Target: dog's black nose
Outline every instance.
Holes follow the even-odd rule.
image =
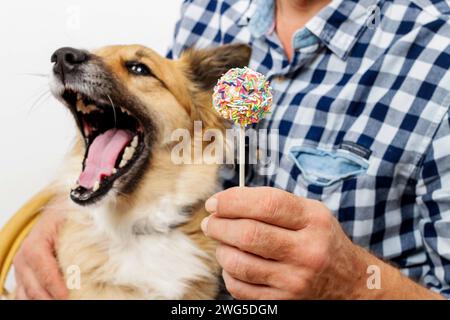
[[[50,61],[54,63],[53,69],[55,73],[61,73],[66,74],[70,72],[78,65],[88,60],[88,55],[84,52],[80,50],[68,47],[64,47],[55,51],[52,56]]]

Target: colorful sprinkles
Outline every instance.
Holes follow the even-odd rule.
[[[238,124],[244,127],[252,123],[256,123],[266,115],[270,110],[273,98],[270,90],[271,90],[269,83],[262,74],[255,71],[247,67],[242,68],[234,68],[225,73],[218,81],[214,88],[213,99],[213,107],[226,119],[232,120],[236,124]]]

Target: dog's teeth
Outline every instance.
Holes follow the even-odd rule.
[[[128,160],[130,159],[129,154],[128,148],[129,147],[125,148],[125,150],[122,156],[122,160]]]
[[[92,104],[88,105],[86,107],[86,113],[89,113],[98,109],[96,105]]]
[[[116,174],[117,173],[117,169],[115,168],[112,169],[112,174]]]
[[[119,168],[120,168],[124,167],[133,156],[134,152],[135,152],[135,148],[132,146],[128,146],[130,147],[126,147],[122,156],[121,162],[119,164]]]
[[[85,107],[83,101],[80,99],[78,99],[76,103],[76,105],[77,111],[78,111],[84,114],[85,112]]]
[[[119,169],[120,168],[124,167],[127,163],[127,160],[122,159],[119,165]]]
[[[135,147],[132,146],[128,147],[129,151],[128,150],[130,157],[130,158],[134,155],[135,151]]]
[[[131,143],[131,146],[135,148],[138,146],[138,137],[137,135],[135,136],[134,137]]]
[[[99,189],[100,185],[99,181],[96,181],[94,185],[92,190],[95,192],[96,191]]]
[[[122,107],[120,108],[123,114],[124,113],[125,113],[131,116],[132,115],[131,112],[126,109]]]
[[[124,153],[122,157],[122,159],[126,160],[130,160],[132,157],[135,151],[134,147],[130,146],[131,147],[126,147]]]
[[[77,111],[78,111],[84,114],[89,114],[90,112],[98,110],[97,106],[93,104],[85,105],[82,99],[78,99],[76,103],[76,105]]]

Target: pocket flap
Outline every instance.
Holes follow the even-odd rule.
[[[345,150],[327,151],[316,148],[299,146],[290,148],[289,154],[301,172],[304,179],[309,183],[321,186],[328,186],[338,181],[349,177],[358,175],[366,171],[368,167],[368,161],[360,156],[351,153]]]

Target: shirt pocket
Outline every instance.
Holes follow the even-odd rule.
[[[305,146],[293,146],[289,151],[289,155],[300,171],[303,179],[309,184],[325,187],[331,186],[342,180],[356,176],[366,172],[369,165],[367,160],[346,150],[341,150],[329,151],[313,147]]]

